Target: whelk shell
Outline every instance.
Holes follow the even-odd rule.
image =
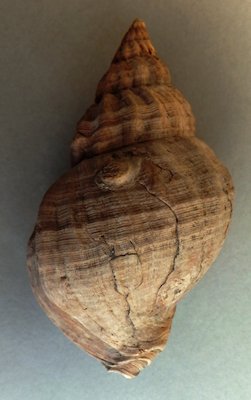
[[[169,71],[158,57],[148,35],[143,21],[135,20],[123,39],[108,71],[98,84],[95,101],[79,122],[71,147],[73,168],[56,182],[45,195],[39,210],[37,222],[28,247],[28,263],[33,291],[39,303],[54,323],[72,340],[87,352],[101,361],[109,371],[118,372],[129,378],[137,375],[165,346],[170,330],[177,301],[200,280],[215,259],[223,244],[230,221],[232,210],[233,187],[229,173],[205,143],[195,137],[195,121],[189,104],[182,95],[171,83]]]

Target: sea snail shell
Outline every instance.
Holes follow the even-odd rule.
[[[229,174],[206,144],[195,137],[195,122],[190,106],[179,91],[171,84],[169,70],[159,59],[149,39],[144,22],[136,19],[125,36],[107,72],[98,85],[95,102],[87,111],[79,123],[71,147],[73,168],[56,182],[46,194],[40,207],[36,226],[29,242],[28,263],[33,290],[39,303],[55,324],[72,340],[87,352],[101,361],[109,371],[119,372],[127,377],[134,377],[164,348],[169,334],[176,303],[206,272],[220,251],[229,225],[232,211],[233,186]]]

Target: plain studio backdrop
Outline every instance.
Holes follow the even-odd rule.
[[[1,220],[0,319],[0,400],[76,400],[91,399],[158,400],[251,400],[251,337],[250,292],[251,283],[250,264],[251,190],[250,179],[251,133],[251,0],[156,0],[152,1],[128,0],[109,1],[85,0],[0,0],[0,69],[1,199],[0,216]],[[174,84],[182,91],[191,104],[197,120],[197,135],[208,143],[231,172],[235,184],[236,194],[233,218],[223,250],[206,276],[178,305],[169,342],[164,352],[134,380],[129,381],[116,374],[108,374],[100,364],[69,341],[50,321],[39,307],[32,294],[26,269],[26,244],[34,225],[39,204],[47,188],[69,168],[69,146],[76,123],[93,100],[97,83],[106,70],[123,35],[136,16],[145,20],[152,40],[160,56],[169,66]]]

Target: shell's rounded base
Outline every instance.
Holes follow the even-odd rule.
[[[106,369],[110,372],[118,373],[126,378],[130,379],[136,377],[145,367],[149,366],[154,358],[164,349],[168,339],[170,332],[173,318],[176,310],[176,306],[173,306],[167,311],[166,316],[166,322],[164,327],[159,331],[159,335],[155,339],[154,343],[150,345],[151,341],[140,344],[142,345],[134,353],[129,356],[128,351],[126,356],[124,352],[124,358],[119,360],[118,359],[112,363],[108,362],[102,362]]]

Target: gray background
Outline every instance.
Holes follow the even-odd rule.
[[[250,185],[251,125],[251,1],[239,0],[111,1],[81,0],[28,0],[22,1],[0,0],[1,84],[0,99],[1,169],[0,176],[1,198],[0,341],[0,400],[56,400],[101,399],[244,400],[251,399],[250,288],[251,284],[250,263],[251,189]],[[192,292],[179,304],[168,347],[137,379],[129,381],[116,374],[107,374],[101,365],[76,347],[50,322],[34,300],[29,284],[25,263],[26,243],[33,227],[41,198],[45,191],[69,166],[69,145],[77,121],[93,100],[96,84],[106,70],[123,35],[135,17],[145,18],[153,42],[163,60],[169,65],[174,83],[185,95],[190,102],[197,119],[197,134],[209,144],[232,173],[237,193],[232,224],[223,250],[211,270]]]

